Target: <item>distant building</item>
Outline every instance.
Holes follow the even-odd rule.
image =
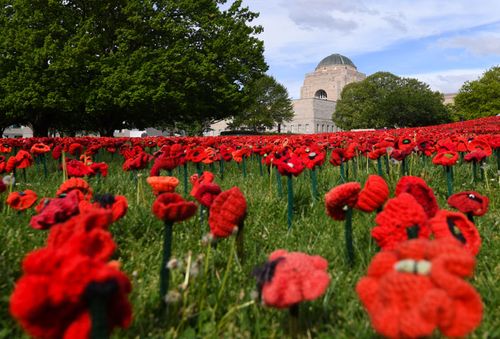
[[[458,93],[445,93],[447,94],[442,94],[444,95],[444,99],[443,103],[446,105],[447,104],[454,104],[454,100],[457,94]]]
[[[340,98],[340,94],[345,85],[354,82],[361,81],[366,78],[365,74],[358,72],[356,67],[350,59],[340,54],[333,54],[320,61],[314,71],[306,74],[299,99],[293,101],[294,116],[292,121],[286,123],[281,126],[281,132],[307,134],[327,132],[333,132],[338,130],[332,120],[332,115],[335,111],[336,101]],[[218,135],[227,128],[229,120],[224,120],[216,123],[211,126],[211,131],[205,135]]]

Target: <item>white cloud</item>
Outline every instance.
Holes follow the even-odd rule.
[[[445,48],[462,48],[474,55],[481,56],[500,55],[500,32],[480,32],[470,35],[462,35],[444,39],[437,40],[438,45]]]
[[[405,77],[415,78],[428,84],[432,90],[444,93],[456,93],[466,81],[477,80],[486,71],[483,69],[455,69],[443,71],[416,74],[404,75],[402,76]]]

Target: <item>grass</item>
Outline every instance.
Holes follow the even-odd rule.
[[[292,230],[287,230],[286,178],[283,178],[283,198],[278,195],[275,176],[261,175],[256,159],[247,160],[247,175],[245,179],[236,163],[226,163],[223,181],[218,175],[215,180],[224,190],[237,185],[243,192],[248,201],[248,214],[245,224],[245,262],[235,261],[227,268],[228,257],[233,243],[233,238],[220,240],[215,247],[205,245],[201,240],[209,229],[206,220],[200,222],[198,215],[185,222],[174,225],[174,237],[172,253],[183,265],[171,271],[170,289],[179,292],[170,295],[178,300],[170,303],[167,315],[157,312],[159,301],[158,292],[163,224],[151,214],[153,196],[145,181],[149,170],[141,170],[137,181],[121,170],[121,161],[106,154],[100,154],[110,165],[109,177],[103,179],[91,178],[89,182],[96,193],[113,193],[128,196],[129,210],[125,218],[112,225],[110,229],[118,246],[115,256],[132,282],[133,290],[130,296],[134,318],[130,328],[113,332],[113,338],[183,338],[206,337],[243,338],[278,338],[291,335],[288,325],[288,312],[264,307],[254,299],[255,281],[251,274],[254,267],[263,263],[269,253],[280,248],[320,255],[328,260],[331,283],[325,295],[315,301],[302,304],[300,311],[300,336],[326,338],[371,338],[376,336],[370,325],[369,319],[354,290],[357,281],[364,275],[372,257],[378,250],[370,235],[375,215],[355,211],[353,223],[356,264],[351,269],[345,259],[343,224],[326,217],[323,199],[324,193],[340,183],[339,168],[326,163],[318,173],[320,201],[313,201],[309,177],[306,172],[294,180],[294,216]],[[490,159],[487,176],[490,181],[473,182],[469,163],[455,166],[454,191],[475,190],[490,197],[490,210],[486,215],[475,220],[483,241],[477,260],[475,275],[470,281],[482,296],[485,308],[482,324],[472,333],[471,338],[500,338],[500,263],[499,182],[494,159]],[[21,272],[20,263],[27,253],[44,245],[47,233],[31,229],[28,224],[33,211],[22,213],[9,211],[4,207],[0,215],[0,338],[21,338],[26,335],[8,313],[9,297]],[[433,188],[441,208],[446,208],[446,183],[443,169],[412,155],[408,166],[411,174],[421,176]],[[50,176],[44,179],[41,168],[31,167],[27,172],[28,182],[23,182],[21,175],[15,190],[33,189],[41,196],[53,196],[61,181],[61,174],[55,171],[55,162],[48,163]],[[367,175],[366,158],[362,158],[356,166],[356,177],[351,165],[349,180],[365,183]],[[390,176],[386,177],[392,192],[400,175],[399,166],[392,164]],[[369,162],[368,169],[369,174],[377,174],[376,164]],[[181,171],[173,173],[181,179],[178,192],[183,192]],[[196,172],[195,166],[189,165],[190,175]],[[228,278],[225,287],[221,290],[225,274]]]

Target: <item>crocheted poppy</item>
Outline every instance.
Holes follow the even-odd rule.
[[[31,147],[30,152],[36,155],[43,154],[50,152],[50,148],[49,146],[42,143],[36,143]]]
[[[102,177],[106,177],[108,173],[108,166],[107,164],[103,162],[97,163],[93,162],[95,163],[91,163],[89,166],[91,170],[94,175],[99,173]]]
[[[126,160],[122,166],[123,171],[139,170],[145,168],[148,164],[148,163],[152,158],[150,155],[144,152],[141,152],[131,157]]]
[[[426,183],[422,178],[413,176],[403,176],[398,182],[395,189],[395,195],[397,196],[403,193],[408,193],[412,195],[423,208],[429,218],[433,217],[439,209],[436,198],[433,191]]]
[[[10,207],[19,211],[25,210],[29,208],[34,205],[38,198],[36,192],[29,190],[18,192],[11,192],[8,196],[6,200],[6,204],[10,206]]]
[[[372,212],[381,207],[389,197],[389,189],[387,184],[383,178],[377,175],[369,175],[364,187],[360,192],[358,198],[355,208],[356,208],[365,212]]]
[[[463,159],[467,162],[480,162],[487,158],[487,153],[482,150],[480,150],[478,149],[466,154]]]
[[[207,152],[206,154],[205,149],[203,146],[198,146],[197,148],[187,150],[186,159],[194,163],[199,163],[203,161],[207,156]]]
[[[432,160],[433,164],[437,165],[448,166],[452,166],[456,164],[458,160],[459,156],[457,152],[451,151],[444,151],[437,153],[437,154]]]
[[[158,195],[163,193],[174,192],[179,183],[179,181],[176,177],[166,176],[155,176],[153,177],[148,177],[146,180],[147,182],[151,187],[155,195]]]
[[[492,149],[490,145],[485,141],[478,139],[473,139],[468,145],[468,150],[471,152],[478,151],[482,151],[487,154],[485,155],[489,157],[492,153]]]
[[[346,211],[346,207],[353,207],[356,205],[359,193],[361,189],[361,185],[356,182],[350,182],[335,187],[325,194],[325,205],[327,214],[336,221],[345,220]]]
[[[280,248],[269,255],[268,260],[263,266],[255,269],[253,273],[257,280],[258,289],[264,303],[268,306],[279,308],[288,308],[306,300],[313,300],[324,294],[330,282],[330,278],[327,272],[328,262],[320,256],[312,256],[299,252],[288,252]]]
[[[196,190],[196,194],[194,197],[200,204],[206,207],[210,207],[212,204],[215,198],[221,193],[221,189],[217,184],[213,183],[201,183],[203,184],[199,184]]]
[[[346,161],[345,156],[345,150],[341,148],[335,148],[337,149],[333,149],[330,157],[329,162],[334,166],[340,166],[341,164],[342,163]]]
[[[210,208],[208,223],[212,234],[217,237],[224,238],[232,235],[236,227],[241,224],[246,216],[247,204],[244,196],[238,187],[234,187],[219,194],[213,202]]]
[[[299,156],[292,154],[289,156],[283,157],[276,159],[273,163],[276,167],[279,173],[284,176],[289,175],[298,176],[303,171],[305,167],[303,162]]]
[[[100,195],[94,195],[94,204],[86,200],[79,201],[79,207],[80,213],[85,213],[90,210],[97,208],[105,209],[111,211],[112,215],[112,221],[115,222],[123,217],[127,213],[128,207],[128,202],[126,196],[108,194],[104,194]]]
[[[371,234],[381,249],[386,250],[392,249],[400,243],[412,238],[429,238],[431,233],[430,229],[427,223],[428,218],[422,206],[416,200],[413,196],[407,193],[402,193],[395,198],[389,199],[384,207],[383,211],[379,213],[375,219],[377,226],[372,229]]]
[[[175,157],[167,156],[163,156],[156,159],[150,171],[150,176],[159,176],[161,170],[165,170],[170,171],[177,167],[179,164],[179,159]]]
[[[190,195],[194,197],[196,196],[198,188],[201,184],[206,183],[211,183],[213,182],[215,177],[214,174],[208,171],[204,171],[201,175],[195,174],[190,177],[190,182],[191,182],[193,186]]]
[[[83,193],[85,199],[89,200],[92,196],[92,190],[88,183],[84,180],[80,178],[75,178],[75,177],[67,180],[59,187],[56,193],[56,196],[60,196],[60,195],[69,193],[72,190],[78,190],[82,193]]]
[[[480,296],[471,285],[463,279],[473,274],[475,259],[454,241],[443,239],[434,241],[418,239],[402,243],[392,251],[384,251],[377,254],[369,265],[367,275],[359,280],[356,291],[370,317],[372,325],[377,332],[386,337],[393,338],[416,338],[430,336],[436,328],[444,335],[450,337],[463,337],[475,329],[482,319],[483,307]]]
[[[71,155],[79,155],[83,153],[83,148],[85,147],[79,143],[71,143],[68,150]]]
[[[309,169],[313,169],[318,166],[320,166],[324,163],[325,159],[325,154],[322,150],[317,147],[305,147],[297,151],[298,154],[301,158],[305,166]]]
[[[429,222],[430,227],[436,239],[445,238],[452,238],[460,241],[469,252],[474,255],[477,255],[480,249],[481,243],[480,235],[475,225],[470,221],[467,218],[464,214],[460,213],[443,210],[440,210]]]
[[[75,190],[68,193],[65,197],[46,200],[39,209],[37,205],[38,214],[32,217],[30,221],[31,228],[43,230],[50,228],[52,225],[63,222],[70,218],[70,217],[79,213],[79,191]]]
[[[470,214],[474,216],[481,216],[485,214],[488,210],[489,204],[489,198],[478,193],[474,191],[465,191],[457,193],[450,196],[447,201],[448,205],[456,209],[465,214]]]
[[[155,216],[159,219],[164,221],[173,222],[179,222],[187,219],[191,217],[196,213],[197,207],[195,203],[186,201],[179,194],[175,193],[163,193],[157,197],[152,206],[152,210]]]
[[[29,152],[22,150],[21,150],[15,155],[16,163],[15,167],[19,169],[27,168],[27,167],[31,166],[33,162],[33,158]]]
[[[94,173],[90,167],[86,165],[82,162],[74,159],[67,159],[66,167],[68,176],[71,177],[80,177],[89,176],[93,174],[95,174]]]

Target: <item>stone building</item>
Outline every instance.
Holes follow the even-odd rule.
[[[281,130],[282,133],[296,133],[305,134],[329,132],[333,132],[338,130],[332,120],[332,115],[335,111],[336,103],[344,86],[350,83],[360,81],[366,78],[365,74],[358,72],[356,67],[350,59],[340,54],[333,54],[320,61],[314,71],[306,74],[299,99],[293,100],[294,117],[293,120],[282,125]],[[227,128],[227,121],[223,120],[216,123],[211,126],[212,130],[205,135],[218,135]]]

